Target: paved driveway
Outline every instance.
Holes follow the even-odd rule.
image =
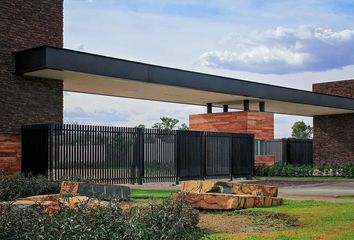
[[[354,202],[354,198],[352,199],[339,199],[335,196],[342,195],[354,195],[354,180],[352,181],[340,181],[320,183],[302,185],[282,187],[279,188],[279,196],[284,198],[291,199],[303,199],[322,200],[338,202]]]

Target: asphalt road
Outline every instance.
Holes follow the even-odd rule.
[[[302,185],[282,187],[279,188],[279,196],[288,199],[294,199],[303,200],[307,199],[312,200],[321,200],[337,202],[354,202],[354,198],[350,199],[341,199],[335,197],[341,195],[354,195],[354,180],[352,181],[339,181],[319,183]]]

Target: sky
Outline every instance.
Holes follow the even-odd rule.
[[[271,84],[301,89],[310,90],[313,83],[354,78],[354,0],[299,0],[295,1],[279,0],[162,0],[64,0],[64,47],[71,49],[142,62]],[[103,96],[68,92],[64,92],[64,122],[71,123],[108,125],[133,127],[142,123],[149,127],[159,120],[162,115],[179,119],[181,123],[188,123],[189,114],[206,113],[205,107]],[[312,118],[306,117],[275,114],[275,138],[290,137],[292,124],[296,121],[303,120],[312,126]],[[214,107],[214,113],[222,110]]]

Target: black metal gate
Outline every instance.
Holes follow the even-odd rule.
[[[86,179],[92,181],[110,183],[133,183],[175,181],[190,179],[249,177],[253,175],[254,163],[254,139],[252,134],[213,133],[209,132],[189,131],[112,127],[61,124],[52,125],[37,125],[23,126],[22,131],[22,169],[23,173],[44,174],[49,174],[53,179],[58,180],[70,178]]]
[[[50,148],[49,139],[49,133],[50,135],[49,129],[50,125],[35,125],[31,126],[23,126],[22,129],[22,172],[26,173],[26,174],[30,173],[34,175],[41,174],[46,174],[49,168],[49,146]]]

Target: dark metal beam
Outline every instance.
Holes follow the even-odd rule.
[[[92,54],[71,50],[46,46],[20,51],[15,53],[15,74],[23,74],[32,72],[43,69],[51,69],[59,71],[69,71],[123,79],[148,83],[165,85],[205,91],[210,92],[221,93],[286,102],[350,110],[354,110],[354,99],[289,88],[225,77],[170,68],[120,59]]]

